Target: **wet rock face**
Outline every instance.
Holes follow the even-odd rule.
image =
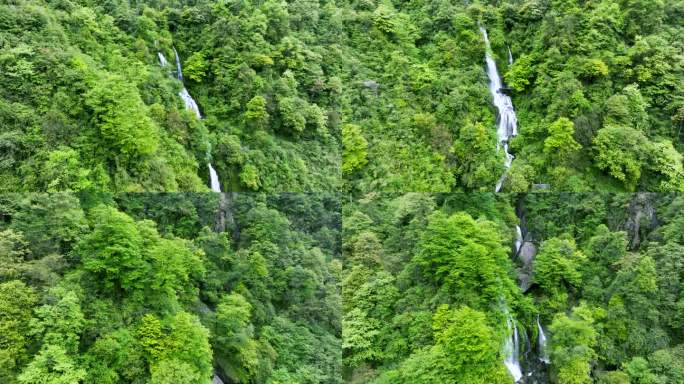
[[[520,288],[523,293],[527,292],[530,288],[532,284],[532,273],[528,271],[526,271],[520,270],[517,275],[518,279],[518,283]]]
[[[533,242],[525,241],[522,246],[518,254],[518,258],[522,261],[522,263],[526,266],[530,265],[533,261],[537,253],[537,249]]]
[[[532,190],[550,190],[550,184],[533,184],[532,186]]]
[[[652,230],[658,226],[655,208],[653,205],[652,194],[648,193],[638,193],[631,202],[628,211],[628,217],[623,227],[628,234],[629,242],[629,249],[632,250],[638,249],[642,241],[648,234]]]
[[[518,279],[519,285],[522,291],[525,292],[531,287],[533,279],[533,265],[537,252],[537,248],[535,244],[530,241],[525,241],[519,251],[518,258],[522,263],[522,267],[518,271]]]
[[[363,86],[367,88],[371,89],[375,91],[379,88],[379,83],[373,80],[366,80],[364,81],[363,82]]]

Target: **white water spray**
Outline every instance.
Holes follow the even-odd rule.
[[[158,56],[160,63],[161,66],[164,67],[168,65],[168,62],[163,54],[164,53],[158,52]]]
[[[183,81],[182,68],[181,66],[180,59],[179,55],[176,50],[174,46],[173,49],[176,60],[176,67],[177,77],[182,83]]]
[[[504,346],[504,357],[505,355],[504,363],[516,383],[520,381],[523,376],[521,366],[519,360],[519,336],[517,327],[514,320],[508,311],[504,312],[506,316],[507,326],[509,335],[506,339]]]
[[[523,242],[523,237],[521,227],[518,225],[516,225],[516,231],[515,250],[515,256],[517,256],[522,246]]]
[[[500,192],[508,170],[511,166],[514,156],[509,153],[509,144],[510,138],[517,136],[517,117],[510,97],[501,91],[502,85],[502,81],[500,77],[494,60],[491,54],[491,48],[486,29],[480,26],[486,45],[486,57],[487,73],[489,80],[489,89],[493,99],[493,103],[498,111],[498,122],[497,133],[498,139],[497,150],[503,146],[506,158],[504,164],[506,169],[496,185],[495,192]],[[512,53],[508,58],[512,61]]]
[[[209,172],[210,176],[210,183],[212,191],[220,193],[221,191],[220,183],[218,177],[217,173],[213,167],[211,163],[208,163]]]
[[[191,111],[195,114],[198,119],[201,119],[202,117],[197,104],[184,86],[180,92],[179,91],[179,96],[182,98],[187,109]]]
[[[543,363],[548,364],[550,363],[550,360],[547,349],[547,339],[544,333],[543,327],[541,325],[539,315],[537,315],[538,337],[539,358]]]

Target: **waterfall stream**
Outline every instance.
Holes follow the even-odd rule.
[[[507,326],[509,335],[506,339],[504,346],[504,357],[505,355],[504,363],[516,383],[520,381],[523,375],[519,359],[519,335],[516,323],[508,311],[505,311],[506,316]]]
[[[522,230],[520,226],[521,225],[516,225],[516,231],[515,248],[515,252],[514,256],[518,255],[523,244],[523,237]]]
[[[539,315],[537,315],[538,337],[539,358],[543,363],[548,364],[550,363],[550,360],[547,348],[547,339],[544,333],[544,331],[540,321]]]
[[[517,136],[517,117],[510,97],[502,92],[502,81],[491,53],[491,48],[486,29],[480,26],[486,45],[486,58],[487,73],[489,80],[489,89],[493,99],[493,103],[498,111],[498,119],[497,135],[498,137],[497,152],[502,146],[506,157],[504,162],[505,170],[496,185],[495,192],[499,192],[505,180],[508,170],[511,166],[514,157],[509,151],[509,142],[512,137]],[[512,55],[509,49],[509,61],[512,61]]]
[[[189,93],[187,89],[183,85],[183,87],[179,94],[184,103],[186,108],[194,113],[198,119],[202,119],[202,117],[198,106],[196,102]],[[219,179],[217,173],[210,162],[207,163],[209,169],[210,185],[212,191],[220,193],[221,189]],[[183,82],[182,68],[179,55],[174,46],[173,50],[175,55],[176,69],[176,75],[177,79]],[[158,52],[159,61],[161,66],[167,66],[168,62],[162,52]]]
[[[158,52],[158,56],[160,63],[161,66],[164,67],[168,65],[168,62],[163,54],[164,53]]]

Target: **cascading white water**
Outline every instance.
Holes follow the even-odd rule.
[[[164,67],[168,65],[168,62],[163,54],[164,53],[158,52],[158,56],[160,63],[161,66]]]
[[[196,102],[189,93],[187,89],[183,86],[182,90],[178,93],[182,99],[186,108],[194,113],[198,119],[202,118],[199,108]],[[212,191],[220,193],[221,189],[217,173],[210,162],[208,164],[210,180],[210,186]],[[175,55],[177,77],[182,83],[183,81],[182,69],[179,55],[174,46],[173,50]],[[169,64],[162,52],[158,53],[161,66],[165,66]]]
[[[224,383],[218,375],[214,375],[212,382],[212,384],[224,384]]]
[[[199,119],[203,118],[202,117],[197,104],[184,86],[179,94],[179,96],[182,98],[187,109],[195,113],[196,117]]]
[[[486,45],[486,57],[487,73],[489,80],[489,89],[493,99],[493,103],[498,111],[498,121],[497,134],[498,138],[497,151],[500,147],[504,148],[506,158],[504,164],[506,169],[496,185],[495,192],[500,192],[508,170],[511,166],[514,156],[509,153],[509,144],[510,138],[517,136],[517,117],[510,97],[501,91],[502,85],[502,81],[500,77],[494,60],[491,54],[491,48],[486,29],[480,26]],[[509,58],[512,60],[512,54]]]
[[[208,163],[209,172],[210,176],[210,183],[212,191],[220,193],[221,191],[220,183],[218,177],[217,173],[213,167],[211,163]]]
[[[550,359],[548,354],[547,345],[547,339],[544,333],[543,327],[541,325],[539,315],[537,315],[538,337],[539,358],[543,363],[548,364],[550,363]]]
[[[523,376],[521,366],[519,360],[519,339],[518,330],[514,320],[508,311],[505,312],[507,323],[507,327],[509,335],[506,339],[504,346],[504,363],[516,383],[520,381]]]
[[[513,59],[512,52],[510,48],[510,46],[506,47],[508,48],[508,59],[509,65],[512,65],[513,63]]]
[[[182,68],[181,66],[180,59],[179,55],[176,50],[174,46],[173,49],[176,60],[176,65],[177,77],[182,83],[183,81]]]
[[[516,225],[516,231],[515,250],[515,255],[517,256],[522,246],[523,242],[523,237],[521,227],[518,225]]]

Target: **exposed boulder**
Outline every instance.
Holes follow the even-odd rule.
[[[518,257],[521,261],[525,267],[531,265],[537,253],[537,249],[533,242],[525,241],[520,249],[519,254],[518,252]]]
[[[363,86],[367,88],[371,89],[375,91],[379,88],[379,83],[373,80],[366,80],[364,81],[363,82]]]
[[[658,223],[655,209],[653,205],[653,194],[649,193],[637,193],[630,203],[628,211],[628,217],[623,226],[628,235],[629,243],[629,249],[632,250],[638,249],[642,241],[646,238],[651,231],[657,227]]]

